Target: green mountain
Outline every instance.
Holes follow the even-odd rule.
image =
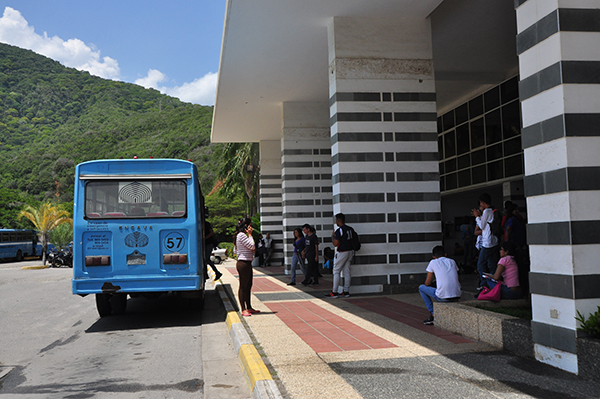
[[[221,159],[222,145],[210,143],[210,135],[213,107],[190,104],[137,85],[104,79],[73,69],[31,51],[0,43],[0,187],[40,200],[51,198],[66,202],[72,200],[74,167],[80,162],[96,159],[141,157],[191,159],[199,166],[203,191],[208,192],[213,186]]]

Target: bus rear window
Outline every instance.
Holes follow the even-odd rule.
[[[103,219],[126,218],[142,219],[165,218],[178,218],[186,216],[186,182],[181,180],[142,180],[138,181],[122,180],[95,180],[87,183],[85,189],[85,216],[89,219]]]

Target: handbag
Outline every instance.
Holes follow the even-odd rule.
[[[501,298],[501,283],[499,283],[494,286],[494,288],[490,289],[486,287],[482,290],[477,299],[480,300],[487,300],[495,302],[499,302]]]

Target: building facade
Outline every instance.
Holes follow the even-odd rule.
[[[488,192],[498,208],[507,199],[517,203],[527,217],[531,264],[530,283],[533,312],[532,330],[537,360],[577,373],[577,311],[588,315],[600,304],[598,255],[600,251],[600,209],[596,174],[600,167],[600,39],[600,0],[382,0],[307,0],[299,3],[291,0],[228,0],[212,134],[213,142],[259,142],[261,150],[260,205],[263,230],[272,232],[282,263],[290,265],[292,230],[306,222],[315,226],[323,247],[330,246],[335,213],[343,212],[364,243],[353,264],[352,293],[397,292],[422,281],[432,247],[443,242],[449,253],[458,239],[457,226],[476,204],[479,193]]]

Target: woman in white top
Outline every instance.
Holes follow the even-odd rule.
[[[251,303],[251,292],[253,275],[253,271],[251,263],[253,259],[255,251],[255,244],[252,235],[253,230],[251,219],[245,218],[239,222],[234,237],[234,244],[238,260],[237,259],[236,267],[239,277],[239,285],[238,296],[240,303],[242,316],[250,316],[254,313],[260,312],[252,308]]]

